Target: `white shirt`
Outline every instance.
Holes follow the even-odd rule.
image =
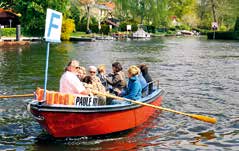
[[[84,88],[83,84],[74,73],[67,71],[61,76],[60,83],[60,89],[59,91],[63,93],[69,93],[78,94],[85,90],[85,86]]]

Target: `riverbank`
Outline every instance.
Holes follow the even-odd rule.
[[[20,41],[16,41],[16,37],[1,37],[0,41],[0,45],[1,47],[4,46],[11,46],[24,45],[28,45],[32,42],[37,41],[42,41],[42,38],[40,37],[22,37],[21,36]]]
[[[233,32],[233,31],[231,32],[227,31],[229,32],[224,32],[216,31],[218,32],[213,33],[215,32],[211,32],[207,33],[208,40],[209,39],[214,39],[229,40],[239,40],[239,31],[235,32],[237,31]]]
[[[11,46],[24,45],[29,45],[30,43],[30,41],[0,41],[0,47],[4,46],[8,47],[6,46]]]

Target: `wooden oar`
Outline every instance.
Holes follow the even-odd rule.
[[[104,93],[96,91],[91,91],[94,93],[99,95],[108,97],[113,98],[119,100],[123,100],[137,104],[138,104],[151,107],[162,110],[172,112],[177,114],[181,114],[187,116],[201,121],[210,123],[215,124],[217,122],[216,118],[214,118],[206,116],[194,114],[191,114],[178,111],[166,108],[165,108],[158,106],[154,105],[141,102],[129,99],[116,96],[108,93]]]
[[[7,95],[3,96],[5,95],[1,96],[0,95],[0,99],[3,98],[11,98],[24,97],[31,97],[35,95],[31,93],[32,94],[28,94],[14,95]]]

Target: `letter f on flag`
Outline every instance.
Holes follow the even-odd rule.
[[[47,9],[46,23],[45,26],[45,36],[44,36],[46,41],[49,42],[60,42],[61,29],[62,23],[62,13],[49,9]]]

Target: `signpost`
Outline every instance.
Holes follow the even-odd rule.
[[[129,34],[128,31],[131,31],[131,25],[127,25],[126,27],[127,31],[127,39]]]
[[[62,13],[56,11],[51,9],[47,9],[47,14],[46,18],[45,31],[44,37],[46,42],[47,42],[46,59],[45,75],[44,88],[44,95],[43,99],[46,100],[46,89],[47,85],[48,69],[49,56],[50,42],[61,42],[60,39],[61,32],[62,20]]]
[[[218,26],[217,22],[212,22],[212,28],[214,32],[213,37],[214,40],[215,38],[215,32],[218,28]]]
[[[126,27],[127,31],[131,31],[131,25],[127,25]]]

